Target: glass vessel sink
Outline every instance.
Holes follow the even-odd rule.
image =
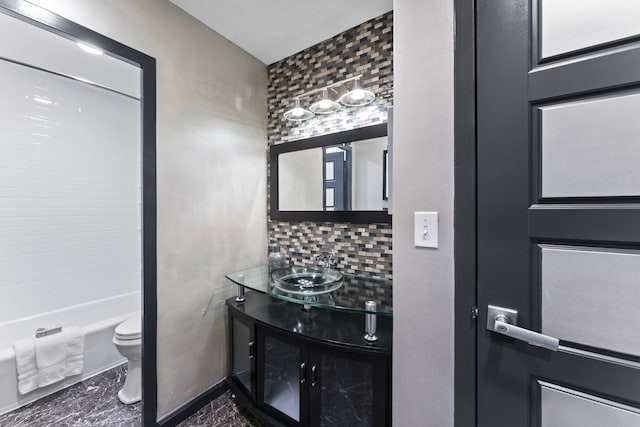
[[[344,275],[337,270],[329,268],[303,267],[288,267],[274,270],[271,275],[275,287],[287,293],[308,296],[318,295],[331,292],[339,289],[342,285]]]
[[[306,289],[298,284],[275,279],[271,273],[266,264],[226,274],[226,277],[233,283],[244,288],[266,294],[274,298],[309,306],[361,313],[366,313],[366,302],[371,301],[376,302],[376,315],[392,316],[392,280],[352,274],[347,271],[340,272],[334,269],[327,269],[311,265],[292,267],[281,270],[284,275],[307,271],[306,281],[310,279],[311,271],[321,272],[328,277],[333,270],[335,279],[327,281],[334,284],[325,285],[325,291],[315,290],[307,284]],[[342,281],[337,279],[335,273],[343,275]]]

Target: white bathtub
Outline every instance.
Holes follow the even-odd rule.
[[[49,312],[0,324],[0,415],[109,369],[121,364],[126,361],[117,351],[112,341],[115,327],[123,321],[138,313],[141,305],[141,295],[140,291]],[[32,336],[37,328],[49,326],[81,326],[85,334],[84,369],[82,375],[69,378],[55,384],[35,390],[23,396],[18,393],[15,354],[12,346],[14,342]]]

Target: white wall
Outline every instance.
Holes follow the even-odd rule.
[[[279,209],[286,211],[323,211],[323,154],[322,147],[279,154],[278,159],[278,195]]]
[[[394,212],[393,218],[394,312],[393,369],[393,426],[453,426],[454,344],[454,300],[453,213],[454,191],[453,77],[454,21],[453,0],[398,1],[394,2],[394,168],[393,172]],[[413,211],[433,210],[440,212],[439,249],[413,248]]]
[[[360,141],[351,144],[352,148],[352,210],[383,210],[383,153],[387,148],[387,136],[383,137]]]
[[[33,2],[156,58],[157,65],[158,290],[158,404],[160,416],[167,414],[224,377],[226,373],[226,335],[223,299],[236,291],[224,278],[225,273],[266,261],[266,105],[267,71],[263,64],[165,0],[34,0]]]

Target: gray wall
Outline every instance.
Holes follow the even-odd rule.
[[[167,414],[223,378],[226,372],[226,330],[223,299],[236,291],[223,278],[225,273],[266,261],[265,249],[267,245],[265,201],[266,185],[266,107],[267,73],[266,66],[165,0],[36,0],[32,2],[157,58],[158,276],[158,411],[160,416]]]
[[[454,200],[453,77],[454,21],[453,0],[415,1],[394,1],[394,169],[393,262],[394,268],[393,426],[453,426],[454,342],[453,316],[454,311],[453,206]],[[433,210],[440,212],[439,249],[413,248],[413,211]]]

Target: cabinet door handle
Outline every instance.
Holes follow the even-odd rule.
[[[303,384],[305,383],[306,379],[306,365],[303,361],[300,366],[300,383]]]
[[[254,357],[254,343],[255,342],[251,341],[249,343],[249,359],[253,359]]]
[[[311,386],[314,387],[316,386],[316,365],[313,365],[311,368]]]

